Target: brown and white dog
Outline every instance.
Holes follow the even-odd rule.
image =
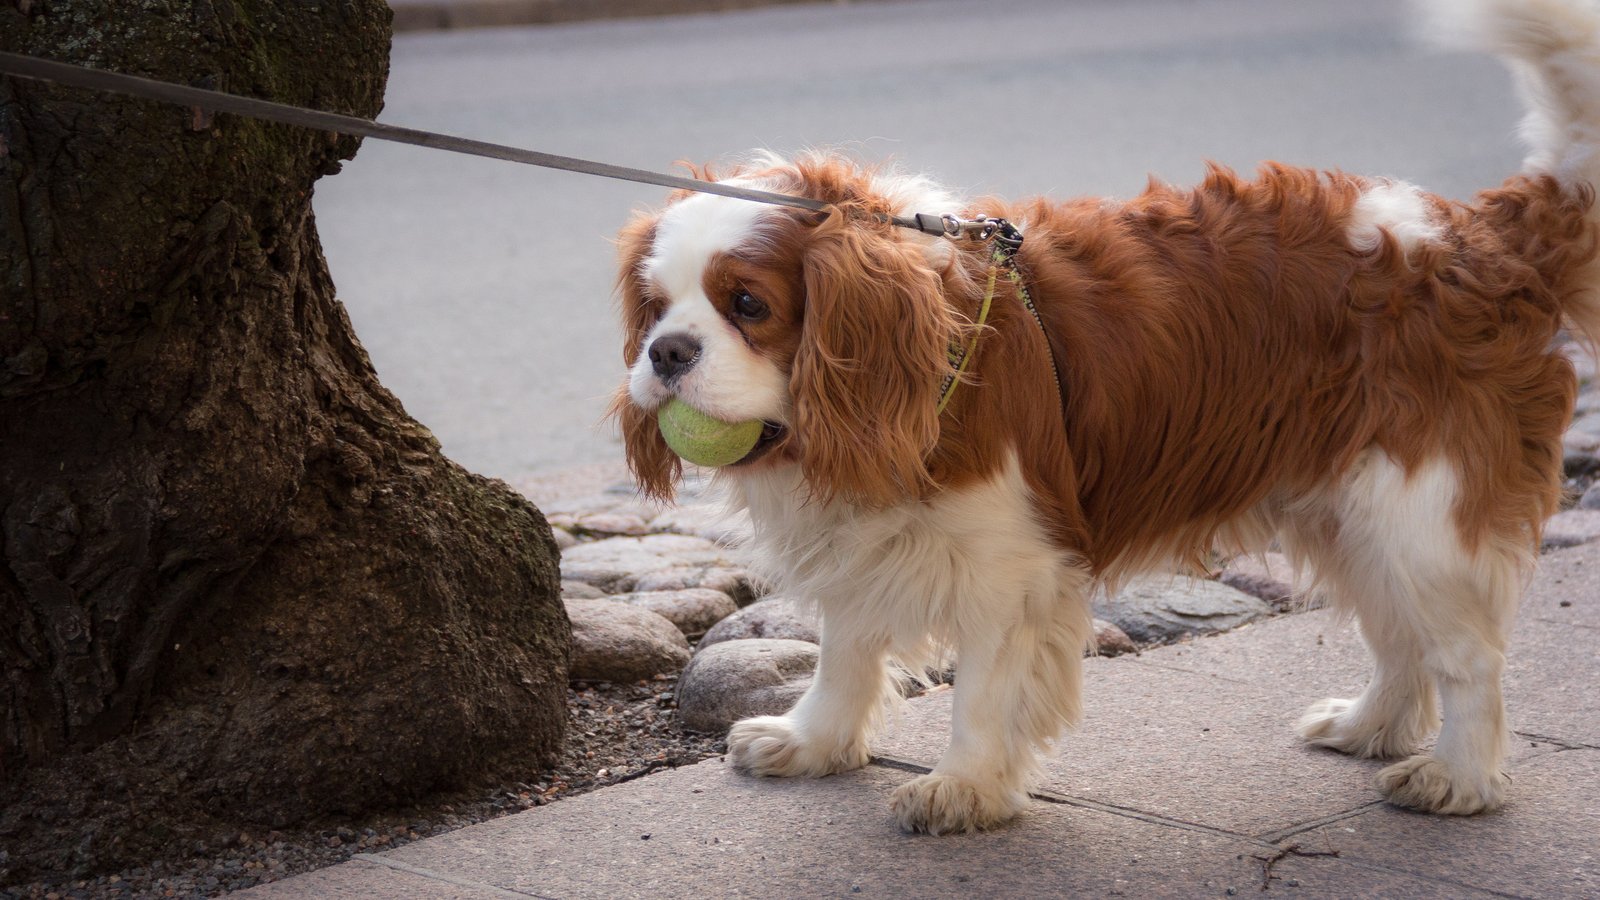
[[[683,194],[624,229],[621,286],[629,378],[615,400],[632,469],[648,495],[669,497],[681,465],[659,435],[654,414],[672,396],[720,419],[770,423],[750,456],[717,472],[752,521],[754,557],[784,593],[816,601],[822,617],[821,661],[812,686],[788,713],[739,721],[728,736],[731,763],[755,775],[816,776],[860,766],[894,687],[891,663],[917,668],[947,649],[958,659],[952,743],[935,770],[895,790],[891,809],[902,828],[939,833],[994,826],[1023,807],[1037,754],[1080,717],[1081,660],[1091,639],[1090,594],[1138,573],[1200,565],[1212,549],[1257,551],[1275,540],[1359,626],[1377,660],[1374,677],[1359,697],[1315,702],[1297,726],[1305,741],[1360,756],[1398,758],[1377,780],[1392,803],[1440,813],[1471,814],[1502,802],[1507,731],[1500,688],[1505,640],[1547,516],[1556,510],[1575,372],[1553,343],[1564,324],[1589,340],[1600,336],[1594,183],[1600,176],[1600,15],[1575,0],[1451,0],[1437,4],[1446,25],[1512,61],[1530,104],[1524,172],[1462,205],[1398,182],[1266,165],[1253,182],[1217,168],[1193,190],[1154,184],[1136,199],[962,203],[929,182],[817,154],[791,162],[766,157],[734,174],[735,183],[829,202],[819,215],[703,194]],[[963,382],[942,414],[935,411],[951,348],[971,334],[986,282],[987,249],[885,225],[882,215],[956,211],[1008,218],[1026,233],[1017,265],[1039,308],[1044,330],[1003,285]],[[1444,723],[1432,751],[1412,756],[1438,723]]]

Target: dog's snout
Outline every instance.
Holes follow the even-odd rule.
[[[648,355],[656,375],[664,381],[675,379],[691,368],[699,358],[702,348],[698,340],[683,334],[670,334],[661,337],[652,342],[648,350]]]

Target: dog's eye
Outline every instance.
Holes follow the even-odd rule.
[[[766,303],[745,291],[740,291],[733,294],[732,307],[735,314],[744,319],[751,321],[760,321],[768,317],[770,311]]]

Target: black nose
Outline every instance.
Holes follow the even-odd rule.
[[[691,368],[698,359],[702,348],[699,342],[693,338],[682,334],[671,334],[659,338],[652,342],[648,350],[648,354],[654,370],[658,377],[665,381],[675,379]]]

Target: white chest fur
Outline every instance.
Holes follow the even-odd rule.
[[[753,526],[751,562],[786,596],[818,603],[827,630],[847,628],[859,636],[878,634],[896,658],[909,665],[923,664],[929,651],[952,645],[961,632],[1007,626],[1032,613],[1044,613],[1060,602],[1080,602],[1088,577],[1079,560],[1050,544],[1037,521],[1027,488],[1014,458],[991,479],[923,501],[869,511],[848,504],[809,502],[797,469],[781,469],[734,480],[733,497],[749,511]]]

